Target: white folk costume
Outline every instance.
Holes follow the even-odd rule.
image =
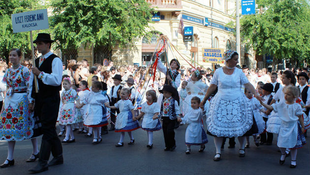
[[[186,89],[181,89],[179,90],[180,102],[180,109],[182,114],[185,115],[184,109],[185,105],[185,99],[187,95],[187,93]]]
[[[135,130],[139,128],[139,124],[138,121],[133,121],[132,116],[133,118],[131,111],[132,110],[135,108],[130,100],[119,100],[118,102],[113,105],[117,108],[119,108],[120,113],[117,115],[116,119],[115,128],[115,132],[129,132]]]
[[[278,134],[280,129],[281,121],[281,119],[279,117],[279,113],[272,111],[268,117],[267,126],[266,131],[272,133]],[[276,104],[278,103],[285,102],[285,100],[283,90],[284,87],[280,87],[277,92],[274,96],[273,98],[276,102]]]
[[[79,99],[80,101],[84,101],[88,96],[90,94],[90,90],[87,88],[79,92],[78,93]],[[86,109],[86,108],[85,104],[82,108],[76,110],[79,112],[76,112],[80,115],[79,118],[81,117],[83,122],[84,118],[84,113]]]
[[[191,99],[196,96],[200,98],[202,102],[208,88],[208,86],[200,80],[197,81],[190,81],[186,87],[187,93],[190,93],[190,95],[188,94],[185,99],[184,106],[184,113],[186,114],[189,110],[191,107]]]
[[[204,129],[203,128],[203,112],[200,108],[198,109],[193,109],[191,108],[185,115],[183,119],[182,118],[182,123],[184,123],[188,124],[185,135],[185,143],[188,145],[202,145],[207,143],[208,141],[206,133]]]
[[[256,134],[260,134],[264,132],[265,128],[265,121],[263,120],[263,116],[261,115],[260,110],[264,108],[263,107],[260,103],[256,98],[252,97],[250,100],[251,102],[252,108],[253,106],[253,111],[254,119],[255,119],[258,130],[258,133]]]
[[[241,88],[242,85],[249,83],[247,78],[241,69],[235,68],[233,74],[228,75],[223,72],[223,68],[220,68],[215,71],[214,77],[210,83],[218,86],[218,91],[214,97],[211,101],[210,107],[207,116],[207,127],[209,132],[214,135],[218,137],[237,137],[242,136],[252,127],[253,121],[252,108],[251,104],[249,100],[242,91]]]
[[[161,124],[159,120],[160,119],[157,119],[153,120],[153,115],[154,117],[155,113],[160,113],[160,108],[159,104],[155,102],[149,105],[147,102],[143,104],[142,105],[141,113],[142,111],[144,114],[142,122],[142,129],[148,131],[157,131],[161,129]]]
[[[15,141],[21,141],[26,139],[30,139],[32,137],[37,136],[35,128],[39,128],[34,123],[38,121],[28,109],[29,102],[34,101],[31,97],[32,85],[32,77],[30,72],[28,68],[21,65],[16,69],[10,68],[6,71],[2,81],[7,84],[8,88],[4,102],[0,118],[0,140]]]
[[[63,90],[61,94],[61,97],[62,105],[59,112],[58,120],[59,124],[64,125],[69,125],[77,123],[77,116],[75,102],[78,98],[77,92],[73,89],[71,88],[68,90]]]
[[[298,116],[303,114],[303,111],[300,105],[296,103],[292,104],[286,104],[285,102],[281,102],[276,104],[271,104],[274,109],[274,111],[278,113],[281,121],[281,126],[279,131],[278,138],[277,146],[281,148],[298,148],[303,147],[301,146],[305,144],[305,138],[303,134],[301,133],[301,129],[300,125],[298,121],[299,120]]]
[[[97,92],[93,92],[93,91],[88,94],[88,96],[80,103],[87,104],[85,105],[84,118],[84,125],[90,127],[100,127],[108,125],[108,121],[107,120],[105,103],[109,102],[108,98],[107,97],[103,95],[101,91]]]

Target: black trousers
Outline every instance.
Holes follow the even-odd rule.
[[[261,143],[263,143],[272,144],[273,138],[273,133],[265,132],[261,134],[260,133],[261,139]],[[266,123],[267,123],[268,119],[269,118],[263,118]]]
[[[111,120],[111,128],[115,128],[116,116],[115,114],[117,113],[118,115],[120,113],[119,109],[111,109],[111,114],[110,112]],[[112,98],[111,101],[111,106],[115,106],[114,105],[117,101],[117,99],[116,98]]]
[[[51,152],[54,158],[62,155],[62,145],[56,132],[56,123],[58,115],[60,100],[59,93],[58,93],[52,96],[43,98],[41,97],[37,97],[35,103],[35,115],[38,116],[42,125],[42,131],[43,135],[41,144],[39,162],[41,163],[45,163],[49,160],[50,154]]]
[[[176,145],[175,142],[175,133],[174,131],[176,120],[170,120],[169,117],[162,117],[163,121],[163,131],[165,143],[165,147],[169,149],[175,146]]]

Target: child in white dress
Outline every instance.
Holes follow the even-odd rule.
[[[185,114],[184,118],[178,118],[178,121],[183,123],[187,123],[188,125],[185,135],[185,142],[187,146],[186,154],[190,154],[191,150],[191,145],[200,145],[200,147],[199,152],[203,152],[205,148],[205,144],[209,142],[208,141],[206,133],[204,129],[203,128],[203,122],[202,124],[203,118],[203,110],[199,108],[200,101],[200,97],[193,97],[191,100],[191,109]]]
[[[147,147],[150,149],[152,149],[153,145],[153,131],[157,131],[161,129],[161,124],[158,116],[160,111],[160,107],[158,103],[157,104],[157,99],[156,92],[153,90],[148,90],[146,93],[146,98],[147,102],[143,103],[142,106],[141,112],[139,116],[133,118],[134,121],[140,119],[142,116],[143,118],[142,125],[142,129],[147,131],[148,139],[148,143]]]
[[[184,103],[186,102],[184,102],[187,95],[187,92],[186,87],[188,84],[188,82],[187,81],[183,81],[181,84],[181,89],[179,90],[180,102],[180,109],[183,116],[185,115],[184,110],[184,105],[185,107]]]
[[[127,88],[123,88],[120,93],[121,100],[114,104],[114,106],[107,106],[112,109],[118,109],[119,107],[120,112],[117,116],[115,126],[115,132],[121,132],[120,140],[119,140],[118,144],[114,145],[117,147],[121,147],[124,145],[123,142],[125,134],[127,131],[130,138],[130,143],[129,141],[128,145],[133,145],[135,141],[131,132],[139,128],[139,124],[138,121],[133,121],[134,111],[134,107],[132,103],[129,99],[130,91],[131,90]]]
[[[76,122],[77,117],[76,114],[76,109],[75,102],[78,98],[77,92],[72,88],[71,87],[71,82],[70,78],[64,78],[63,81],[63,86],[64,90],[61,94],[61,98],[62,104],[59,113],[58,120],[60,125],[65,125],[66,127],[66,134],[64,140],[63,139],[62,143],[70,143],[75,142],[75,138],[73,132],[72,127]]]
[[[185,99],[184,102],[183,113],[187,113],[190,110],[191,106],[191,99],[196,96],[200,98],[201,100],[203,99],[208,88],[208,86],[204,83],[201,80],[202,76],[199,70],[196,70],[192,73],[191,80],[186,87],[186,89],[188,94]]]
[[[285,102],[281,102],[276,104],[267,105],[261,101],[261,104],[265,107],[270,110],[274,110],[275,112],[279,113],[279,118],[281,119],[280,132],[279,130],[278,140],[277,144],[281,151],[281,155],[279,163],[282,165],[284,164],[286,156],[286,150],[288,147],[291,151],[291,161],[290,168],[295,168],[297,165],[296,161],[297,155],[297,149],[302,147],[305,143],[305,138],[303,134],[305,130],[304,129],[304,123],[302,115],[304,113],[300,104],[295,103],[295,99],[299,96],[299,91],[297,87],[289,85],[289,86],[284,87],[283,93],[284,91]]]
[[[78,92],[79,100],[80,101],[81,101],[85,100],[88,96],[90,92],[90,90],[89,90],[87,81],[83,80],[82,80],[79,85],[80,91]],[[87,130],[85,126],[83,126],[84,118],[84,114],[85,108],[86,106],[81,107],[83,108],[77,109],[77,113],[81,116],[78,116],[81,118],[79,124],[79,133],[87,133]]]
[[[93,82],[92,83],[92,90],[86,98],[77,105],[80,109],[81,108],[85,105],[84,116],[84,125],[88,127],[93,128],[93,144],[97,144],[101,142],[102,140],[100,133],[99,135],[101,127],[109,125],[108,124],[106,113],[107,109],[105,107],[109,105],[109,101],[107,97],[103,95],[101,90],[102,86],[101,82],[95,81]]]

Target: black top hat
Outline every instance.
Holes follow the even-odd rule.
[[[273,85],[271,83],[268,83],[264,84],[265,85],[261,88],[264,90],[269,92],[273,92]]]
[[[299,80],[300,75],[301,76],[305,77],[308,82],[309,78],[307,74],[308,73],[302,72],[301,73],[300,72],[297,76]]]
[[[122,79],[121,75],[117,74],[111,79],[116,79],[122,81]]]
[[[42,42],[46,42],[53,43],[54,41],[55,40],[51,40],[50,34],[46,33],[39,33],[36,39],[36,40],[33,41],[33,43],[40,42],[41,41]]]
[[[176,100],[177,100],[179,104],[179,98],[178,93],[176,89],[170,85],[164,85],[163,89],[158,91],[162,93],[164,92],[164,91],[172,93],[172,97]]]

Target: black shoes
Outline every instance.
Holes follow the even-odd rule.
[[[200,150],[199,148],[199,152],[203,152],[205,148],[205,145],[201,145]]]
[[[132,140],[127,144],[129,145],[133,145],[135,141],[134,139]]]
[[[44,162],[39,162],[34,168],[29,170],[29,173],[34,174],[43,172],[48,170],[48,166],[46,162],[42,163]]]
[[[297,164],[296,165],[296,160],[291,160],[290,168],[296,168]],[[294,165],[293,163],[294,161]]]
[[[63,164],[64,160],[63,162],[63,156],[61,155],[62,156],[54,157],[48,164],[48,166],[53,166]]]
[[[6,168],[7,167],[15,165],[14,164],[14,159],[12,160],[8,160],[7,158],[7,163],[2,163],[4,164],[0,165],[0,168]]]
[[[123,143],[119,143],[114,146],[118,147],[123,147],[124,144]]]
[[[153,144],[149,145],[147,145],[147,148],[152,149],[153,148]]]
[[[191,150],[192,149],[187,149],[185,153],[188,154],[190,154]]]
[[[221,159],[221,153],[216,153],[213,159],[215,161],[220,161]]]
[[[38,160],[39,156],[39,152],[38,154],[34,155],[36,154],[32,154],[32,155],[28,160],[27,158],[26,162],[35,162],[37,158]],[[34,158],[33,159],[33,157],[34,157]]]
[[[75,141],[75,139],[71,139],[73,140],[63,140],[62,143],[74,143]]]

